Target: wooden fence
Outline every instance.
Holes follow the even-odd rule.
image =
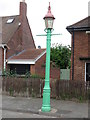
[[[19,96],[23,96],[30,97],[28,96],[42,97],[44,84],[44,80],[42,80],[39,78],[19,78],[9,77],[5,78],[4,76],[2,83],[3,94],[4,93],[6,93],[10,95],[16,96],[21,95]],[[57,80],[52,80],[51,78],[50,82],[51,92],[51,96],[52,98],[65,99],[69,99],[76,98],[82,100],[82,99],[86,100],[88,99],[88,95],[90,91],[89,92],[90,81],[86,82],[82,81],[74,81],[68,80],[70,81],[64,80],[63,81]]]
[[[88,98],[88,92],[89,88],[87,83],[83,81],[73,81],[69,80],[71,81],[63,80],[64,81],[57,80],[55,84],[56,89],[55,93],[53,90],[53,94],[56,93],[55,95],[57,96],[54,96],[60,99],[69,99],[76,98],[80,100],[84,99],[83,100],[89,99]]]
[[[40,83],[41,80],[38,78],[39,79],[35,78],[18,78],[20,77],[16,78],[12,77],[6,77],[8,78],[4,77],[2,83],[2,88],[4,95],[6,93],[10,95],[17,96],[26,96],[27,97],[31,96],[35,97],[33,96],[39,97],[40,95],[40,85],[41,81]]]

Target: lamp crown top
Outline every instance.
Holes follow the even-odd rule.
[[[45,19],[46,18],[50,18],[55,19],[51,12],[51,10],[50,1],[49,4],[48,11],[44,18]]]

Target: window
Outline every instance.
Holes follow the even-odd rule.
[[[10,71],[14,72],[12,73],[17,73],[19,75],[25,75],[28,71],[30,74],[30,65],[28,64],[11,64],[10,67]]]
[[[20,26],[21,24],[19,21],[18,25]]]
[[[86,63],[86,81],[90,81],[90,63]]]
[[[11,18],[7,20],[7,24],[9,24],[13,22],[14,20],[14,18]]]

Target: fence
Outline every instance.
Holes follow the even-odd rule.
[[[84,100],[88,99],[88,90],[89,90],[87,86],[87,83],[83,81],[70,81],[72,80],[68,81],[64,80],[65,81],[56,81],[56,89],[57,87],[56,92],[56,97],[58,97],[60,99],[69,99],[76,98],[80,100]]]
[[[3,93],[6,93],[10,95],[17,96],[26,96],[27,97],[31,96],[35,97],[33,96],[40,97],[40,96],[41,92],[40,94],[41,89],[40,91],[41,88],[40,83],[41,85],[41,80],[38,78],[22,78],[16,77],[18,78],[10,77],[4,77],[2,83],[2,87]]]
[[[29,97],[30,96],[41,97],[42,95],[42,93],[44,85],[44,80],[40,80],[40,78],[26,78],[28,79],[22,78],[17,78],[9,77],[7,78],[3,78],[2,86],[4,94],[5,92],[10,95],[17,96],[17,95]],[[69,99],[76,98],[80,100],[85,99],[83,100],[87,100],[88,98],[89,91],[90,81],[86,82],[82,81],[73,81],[69,80],[71,81],[63,80],[64,81],[56,80],[52,80],[51,78],[50,82],[51,92],[51,96],[52,98],[65,99]]]

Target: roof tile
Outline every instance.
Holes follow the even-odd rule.
[[[2,43],[8,43],[8,42],[16,31],[18,29],[19,25],[18,25],[20,21],[19,19],[19,15],[14,15],[16,16],[10,16],[2,17]],[[14,19],[13,22],[9,23],[6,22],[10,19]]]
[[[26,49],[28,50],[24,50],[18,54],[10,58],[10,60],[17,60],[21,59],[19,60],[23,59],[21,60],[26,59],[31,59],[29,60],[34,59],[35,59],[40,56],[40,55],[46,51],[46,49]]]
[[[90,27],[90,16],[89,16],[85,18],[76,23],[73,24],[69,26],[66,27],[68,28],[79,28],[86,27]]]

